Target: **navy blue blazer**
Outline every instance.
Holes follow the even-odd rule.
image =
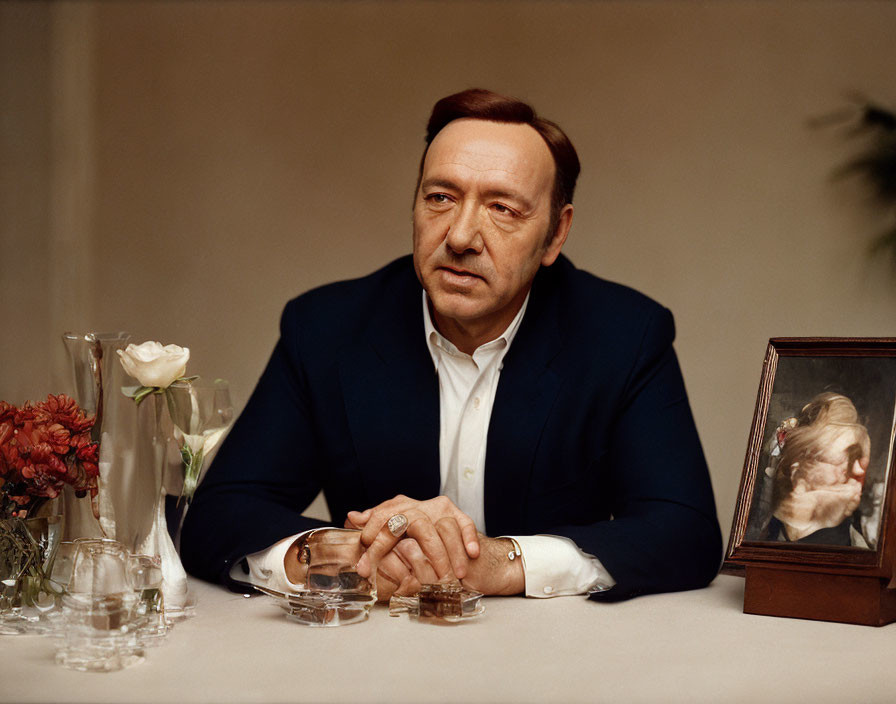
[[[710,480],[673,347],[674,325],[671,312],[639,293],[576,269],[564,256],[536,276],[526,314],[503,363],[488,432],[484,495],[487,535],[544,533],[569,537],[585,551],[598,557],[618,584],[595,599],[622,599],[641,593],[696,588],[711,582],[721,559],[721,538]],[[341,525],[347,512],[372,507],[400,493],[423,500],[439,494],[439,386],[424,335],[421,288],[408,255],[361,279],[330,284],[289,301],[281,319],[281,336],[252,396],[217,455],[188,512],[182,535],[182,557],[187,570],[204,579],[225,581],[233,561],[322,522],[300,515],[322,488],[335,524]]]

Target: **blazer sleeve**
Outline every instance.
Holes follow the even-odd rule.
[[[705,586],[716,576],[721,560],[721,537],[709,473],[690,408],[681,372],[672,344],[675,335],[672,315],[666,308],[656,307],[646,322],[639,349],[620,398],[606,457],[610,485],[602,483],[611,498],[612,519],[587,525],[560,525],[548,531],[571,538],[583,550],[597,557],[617,582],[615,588],[590,595],[595,600],[619,600],[645,593],[691,589]]]
[[[199,577],[236,587],[229,577],[231,565],[247,555],[268,547],[284,537],[323,525],[320,521],[300,515],[320,491],[313,424],[309,408],[307,383],[304,377],[297,344],[300,334],[296,301],[287,304],[281,319],[280,338],[252,395],[224,442],[196,493],[185,519],[181,541],[182,557],[186,570]]]

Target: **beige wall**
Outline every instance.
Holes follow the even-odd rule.
[[[840,107],[850,89],[893,102],[896,2],[717,2],[599,2],[404,2],[0,4],[3,103],[2,244],[0,398],[17,400],[46,393],[46,382],[60,380],[55,335],[67,326],[131,330],[138,336],[191,346],[194,373],[229,377],[238,406],[245,402],[276,338],[279,312],[286,299],[325,281],[359,275],[410,250],[409,208],[425,120],[434,99],[478,84],[526,98],[569,131],[584,163],[568,252],[578,266],[639,288],[672,308],[678,322],[678,349],[710,466],[724,528],[730,523],[767,339],[777,335],[896,335],[896,282],[885,262],[868,260],[864,248],[883,219],[866,208],[858,183],[831,183],[829,175],[857,146],[836,129],[808,130],[806,120]],[[78,247],[63,263],[47,254],[74,235]],[[76,298],[67,297],[58,284],[66,275]]]
[[[48,290],[49,217],[47,208],[50,170],[49,165],[49,99],[49,14],[47,6],[0,5],[0,322],[0,399],[18,402],[28,396],[44,394],[50,382],[50,298]]]

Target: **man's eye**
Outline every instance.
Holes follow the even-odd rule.
[[[433,193],[425,196],[425,200],[430,203],[434,205],[441,205],[449,203],[450,201],[449,197],[443,193]]]
[[[515,211],[503,204],[499,203],[495,203],[490,207],[496,212],[502,215],[514,216],[516,213]]]

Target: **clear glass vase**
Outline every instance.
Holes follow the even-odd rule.
[[[62,522],[59,516],[0,519],[0,634],[7,635],[45,632],[46,625],[42,618],[57,606],[57,599],[62,593],[62,588],[51,580],[53,563],[60,539]]]
[[[181,471],[169,476],[166,486],[177,499],[171,507],[171,523],[169,527],[177,550],[179,550],[181,528],[193,494],[217,449],[233,422],[234,413],[230,397],[228,383],[224,380],[207,381],[203,379],[195,379],[188,382],[175,382],[164,391],[176,447],[181,460]],[[194,607],[193,599],[187,590],[180,594],[165,593],[166,613],[170,619],[190,616]],[[164,519],[164,503],[160,508],[160,521]]]
[[[167,489],[173,475],[179,475],[179,457],[175,451],[174,432],[170,417],[165,412],[165,399],[160,394],[151,394],[138,407],[140,422],[140,436],[144,445],[148,444],[143,453],[151,467],[154,478],[156,500],[153,505],[153,520],[151,530],[142,543],[133,547],[132,552],[160,557],[162,578],[161,588],[165,604],[165,614],[168,621],[175,622],[193,616],[195,608],[195,595],[190,591],[186,572],[182,565],[175,543],[177,531],[170,528],[166,517]]]
[[[135,384],[121,366],[116,350],[124,349],[131,337],[129,333],[91,333],[66,333],[63,338],[71,360],[77,400],[84,410],[96,413],[95,436],[100,442],[99,520],[93,519],[88,502],[67,501],[65,510],[74,513],[74,520],[66,521],[65,539],[104,537],[120,541],[131,553],[160,557],[163,578],[162,589],[167,609],[174,619],[192,613],[192,598],[189,592],[186,574],[169,532],[165,514],[165,496],[164,479],[169,466],[177,462],[176,455],[171,462],[168,453],[173,441],[173,432],[162,395],[152,394],[138,405],[121,390]]]
[[[209,464],[234,420],[234,410],[231,402],[228,381],[221,379],[210,381],[198,378],[188,382],[175,382],[165,392],[170,417],[174,427],[174,435],[183,463],[183,484],[180,496],[188,505]]]
[[[63,492],[64,539],[114,537],[118,532],[118,520],[140,524],[143,512],[133,515],[125,505],[134,493],[134,480],[139,476],[135,467],[135,454],[132,444],[135,437],[136,412],[122,403],[121,387],[125,380],[116,351],[125,347],[132,336],[126,332],[99,333],[95,332],[79,333],[65,332],[62,338],[69,356],[74,398],[85,413],[94,413],[96,418],[90,439],[100,443],[98,495],[97,502],[98,518],[91,503],[77,498],[68,486]],[[150,526],[139,528],[129,525],[121,527],[121,532],[132,533],[136,541],[140,532],[147,533]]]

